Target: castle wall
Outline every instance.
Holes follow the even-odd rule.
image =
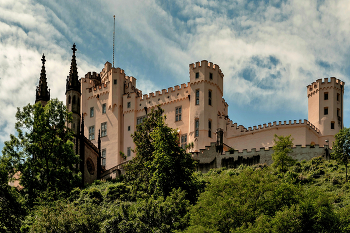
[[[85,157],[84,166],[85,166],[84,173],[84,184],[89,184],[93,183],[93,181],[97,179],[97,172],[98,156],[99,156],[97,152],[91,148],[88,144],[85,144],[84,147],[84,159]]]
[[[258,127],[254,126],[253,128],[250,127],[247,129],[242,126],[237,126],[237,124],[233,124],[227,129],[226,136],[224,143],[240,151],[244,149],[261,148],[267,148],[273,146],[273,141],[275,133],[279,136],[286,136],[290,135],[294,139],[293,142],[294,145],[300,145],[305,146],[312,143],[317,145],[319,134],[317,129],[306,120],[302,121],[300,119],[297,123],[297,121],[281,122],[275,122],[262,125],[264,126],[259,125]]]
[[[267,148],[255,149],[248,151],[246,149],[241,152],[235,149],[234,153],[226,152],[222,154],[216,152],[216,147],[215,143],[211,143],[211,145],[201,150],[197,153],[192,153],[193,159],[199,161],[199,170],[203,172],[208,172],[212,168],[220,168],[224,166],[229,166],[227,167],[232,168],[235,161],[254,159],[254,164],[264,164],[271,165],[273,162],[272,157],[273,151],[271,147]],[[289,155],[294,159],[300,161],[305,160],[309,160],[315,157],[322,156],[326,156],[326,148],[318,145],[312,146],[308,145],[304,147],[300,145],[298,145],[294,147],[293,146],[292,151]],[[224,162],[226,160],[231,160],[231,165]]]

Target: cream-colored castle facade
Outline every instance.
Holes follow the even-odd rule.
[[[135,147],[130,135],[136,130],[136,125],[141,123],[151,109],[159,105],[164,109],[168,126],[178,130],[181,146],[193,142],[194,148],[190,149],[191,152],[197,152],[209,146],[217,140],[216,135],[217,129],[222,129],[223,135],[224,150],[231,148],[239,151],[272,147],[274,135],[292,135],[294,144],[303,146],[319,144],[321,146],[327,144],[331,145],[334,140],[334,136],[343,126],[343,104],[344,82],[333,77],[329,79],[319,79],[307,86],[308,108],[308,120],[292,120],[281,122],[274,122],[247,128],[232,122],[228,116],[228,105],[223,97],[223,81],[224,75],[218,65],[205,61],[189,64],[189,83],[169,88],[144,95],[136,86],[136,78],[127,76],[121,68],[113,68],[111,64],[107,62],[100,73],[88,73],[81,80],[81,108],[85,121],[85,135],[97,146],[97,132],[101,130],[102,163],[107,170],[123,162],[120,152],[126,154],[126,160],[130,160],[134,155],[133,151]]]
[[[106,62],[101,72],[89,72],[79,80],[75,54],[77,46],[73,45],[73,53],[70,70],[66,86],[66,104],[68,109],[73,115],[73,122],[68,125],[75,134],[75,152],[81,156],[80,168],[83,175],[84,183],[90,183],[94,180],[105,177],[112,177],[122,164],[130,160],[135,156],[134,152],[135,146],[131,136],[142,121],[152,109],[159,105],[164,109],[167,125],[177,130],[182,148],[189,144],[194,146],[187,149],[205,170],[212,167],[230,166],[246,159],[249,164],[262,162],[271,163],[271,151],[274,135],[292,136],[294,145],[298,145],[293,156],[297,159],[314,157],[325,153],[325,145],[331,147],[334,140],[334,136],[343,126],[343,96],[345,83],[333,77],[329,79],[319,79],[307,86],[308,108],[308,120],[294,120],[274,122],[247,128],[232,122],[228,115],[228,105],[223,97],[223,83],[224,75],[219,66],[205,60],[189,65],[189,83],[183,84],[143,95],[136,85],[136,79],[125,74],[124,70],[112,67],[111,63]],[[44,105],[51,98],[46,80],[45,59],[43,54],[43,64],[39,82],[36,92],[36,102],[40,102]]]

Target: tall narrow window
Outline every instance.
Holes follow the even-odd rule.
[[[107,122],[103,122],[105,123],[101,123],[101,137],[103,137],[107,136]]]
[[[209,73],[209,79],[212,80],[213,78],[213,74],[211,73]]]
[[[175,121],[178,122],[176,121],[181,121],[182,107],[180,106],[178,107],[176,107],[175,112]]]
[[[101,162],[102,167],[104,167],[105,169],[106,163],[106,149],[102,149]]]
[[[106,112],[106,104],[103,104],[102,107],[102,114],[105,114]]]
[[[199,119],[196,119],[195,122],[195,137],[198,137],[199,135]]]
[[[114,79],[114,85],[118,84],[117,83],[117,79]]]
[[[199,97],[200,91],[198,90],[200,89],[196,90],[196,105],[199,105]]]
[[[334,122],[331,122],[331,129],[334,129]]]
[[[337,101],[340,101],[340,95],[341,94],[337,93]]]
[[[140,116],[142,117],[138,117],[137,120],[137,125],[141,124],[146,117],[147,116]]]
[[[129,127],[128,125],[128,131],[132,130],[131,129],[130,125]]]
[[[127,102],[127,108],[130,108],[131,106],[131,102]]]
[[[324,110],[324,115],[328,115],[328,107],[325,107]]]
[[[196,75],[196,79],[200,78],[199,77],[199,72],[197,72]]]
[[[89,140],[94,140],[95,139],[94,136],[95,129],[94,126],[90,126],[89,129]]]
[[[184,149],[186,149],[187,141],[187,134],[183,134],[182,136],[181,134],[181,147]]]
[[[90,110],[90,117],[94,117],[94,107],[91,107]]]
[[[210,89],[208,92],[208,103],[211,107],[212,103],[212,92]]]
[[[212,133],[211,135],[212,126],[212,122],[210,119],[208,122],[208,137],[210,137],[211,139]]]
[[[128,147],[127,150],[127,157],[130,157],[131,155],[131,147]]]
[[[328,100],[328,92],[325,92],[324,95],[324,100]]]

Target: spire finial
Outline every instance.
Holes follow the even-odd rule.
[[[45,64],[46,61],[44,53],[43,53],[41,61],[42,61],[42,67],[40,75],[39,84],[36,89],[36,98],[35,103],[39,102],[40,100],[42,103],[42,105],[45,105],[48,100],[49,102],[50,98],[50,89],[48,89],[47,81],[46,77],[46,73]]]
[[[41,60],[43,65],[45,65],[46,60],[45,57],[44,53],[43,52],[42,59]]]
[[[72,48],[73,52],[73,54],[74,56],[76,51],[77,51],[75,43],[74,43]]]

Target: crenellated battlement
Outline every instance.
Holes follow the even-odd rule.
[[[335,88],[340,90],[342,85],[342,89],[344,87],[345,83],[346,82],[341,81],[341,80],[334,77],[331,77],[329,81],[328,77],[323,79],[325,80],[319,79],[307,86],[307,93],[308,97],[316,93],[320,90],[322,89]]]
[[[307,120],[306,119],[297,121],[297,120],[291,121],[293,120],[285,121],[278,121],[280,122],[275,121],[272,123],[270,122],[266,124],[250,127],[248,127],[248,129],[242,125],[237,125],[237,123],[232,124],[232,121],[228,119],[228,123],[230,123],[232,129],[237,132],[238,130],[240,133],[240,135],[246,133],[252,133],[257,132],[263,130],[271,129],[279,127],[290,127],[304,125],[309,126],[309,128],[313,130],[318,134],[320,133],[320,130]]]
[[[158,99],[162,97],[165,95],[172,95],[173,97],[174,93],[176,97],[181,94],[190,94],[183,91],[187,90],[190,86],[190,83],[188,82],[186,86],[186,83],[181,84],[181,86],[177,85],[173,87],[169,87],[168,89],[162,89],[162,91],[157,91],[154,93],[145,94],[141,97],[139,99],[141,102],[145,100],[152,101],[152,100],[158,102]],[[170,102],[170,96],[167,98]]]
[[[206,61],[208,60],[203,60],[200,62],[196,62],[195,64],[193,63],[189,65],[190,70],[197,71],[195,70],[202,67],[206,67],[210,69],[219,73],[221,78],[225,77],[224,76],[224,75],[221,70],[219,66],[220,65],[214,64],[211,62]]]

